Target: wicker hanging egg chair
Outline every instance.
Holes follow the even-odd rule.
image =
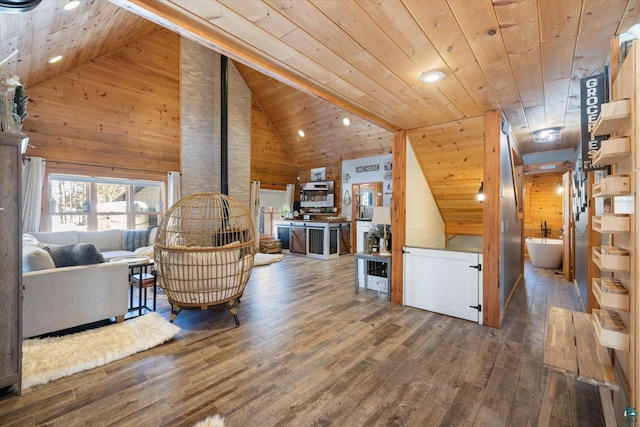
[[[173,322],[180,311],[185,308],[198,308],[205,310],[213,306],[227,304],[237,325],[239,325],[237,311],[240,300],[250,276],[254,261],[255,241],[253,222],[248,210],[236,200],[229,196],[213,193],[196,193],[183,198],[171,207],[160,223],[154,245],[155,255],[155,267],[159,285],[165,292],[171,305],[171,322]]]

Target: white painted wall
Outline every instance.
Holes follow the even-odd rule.
[[[406,225],[406,246],[433,248],[444,248],[446,243],[445,230],[444,222],[438,209],[434,198],[420,167],[417,159],[409,142],[407,140],[407,154],[406,187],[407,202]]]
[[[346,160],[342,161],[342,171],[343,175],[342,180],[342,195],[335,197],[341,197],[344,201],[345,191],[351,192],[352,184],[375,182],[383,182],[383,206],[391,206],[392,180],[392,154],[385,155],[375,156],[365,158]],[[371,166],[376,164],[379,170],[373,171],[356,172],[359,166]],[[345,206],[343,202],[342,207],[342,213],[351,219],[351,205]],[[354,195],[350,194],[352,201],[354,200]]]

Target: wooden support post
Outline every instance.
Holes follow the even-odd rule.
[[[392,288],[391,301],[399,304],[403,304],[403,250],[406,240],[406,184],[407,142],[406,133],[403,129],[394,133],[393,146],[393,166],[392,211],[391,215],[392,225],[392,259],[391,266],[393,283]]]
[[[484,130],[484,170],[483,175],[485,199],[483,204],[483,323],[488,326],[499,327],[501,322],[500,305],[500,233],[501,211],[500,207],[501,199],[500,195],[501,165],[500,157],[501,153],[501,114],[499,110],[494,110],[485,113]]]

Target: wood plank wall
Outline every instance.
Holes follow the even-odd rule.
[[[116,50],[27,89],[29,117],[25,121],[23,132],[29,135],[31,145],[26,154],[47,158],[47,172],[72,173],[111,177],[164,180],[168,171],[180,170],[180,108],[179,36],[167,30],[161,30]]]
[[[335,182],[334,193],[334,205],[337,209],[337,212],[341,212],[342,206],[343,183],[342,180],[342,158],[328,158],[321,161],[316,165],[311,167],[302,165],[299,171],[300,182],[306,182],[311,181],[311,169],[316,168],[325,167],[326,171],[325,176],[327,180],[332,180]],[[296,193],[296,200],[298,200],[298,196]]]
[[[483,235],[483,205],[475,201],[475,196],[479,189],[484,172],[484,115],[472,118],[413,130],[407,132],[410,142],[429,185],[439,210],[445,223],[445,234]]]
[[[252,96],[251,119],[251,181],[261,181],[261,189],[285,190],[287,184],[297,184],[298,170],[297,164],[286,147],[256,99]]]
[[[561,234],[560,230],[563,226],[562,215],[562,194],[557,193],[558,186],[562,184],[562,173],[544,173],[540,174],[525,174],[524,179],[525,188],[524,237],[542,237],[541,225],[545,220],[547,223],[547,227],[551,229],[551,233],[548,237],[555,238],[559,238]]]

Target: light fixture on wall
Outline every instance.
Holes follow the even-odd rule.
[[[483,187],[484,183],[479,177],[478,181],[481,182],[481,185],[475,197],[475,200],[481,203],[485,200],[484,190]]]
[[[52,57],[48,62],[51,64],[55,63],[61,60],[63,57],[62,55],[59,55]]]
[[[540,129],[533,132],[533,141],[536,143],[548,143],[556,141],[561,138],[561,127],[552,127],[550,128]]]

